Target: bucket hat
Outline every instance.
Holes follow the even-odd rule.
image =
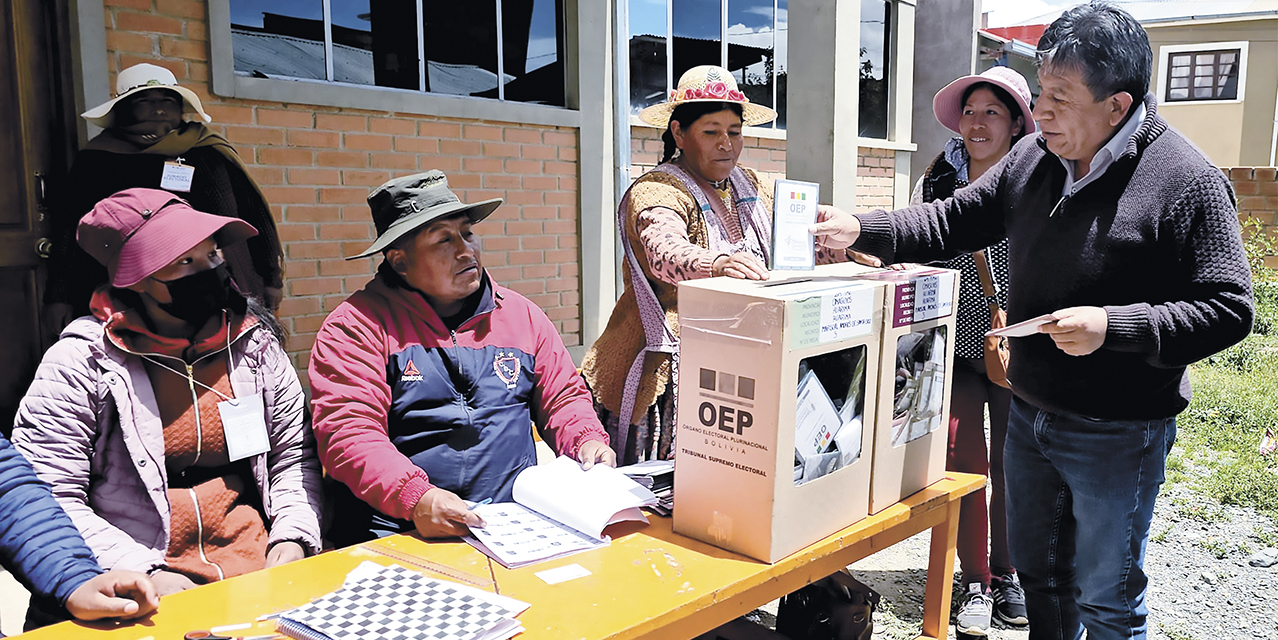
[[[938,122],[955,133],[959,133],[959,123],[964,106],[962,102],[964,93],[970,86],[980,83],[988,83],[999,87],[1007,91],[1020,107],[1024,122],[1024,134],[1036,132],[1036,126],[1030,106],[1031,96],[1027,81],[1021,74],[1010,68],[1002,66],[995,66],[976,75],[970,75],[954,80],[935,94],[933,102],[933,110]],[[1013,120],[1018,114],[1012,114]]]
[[[198,115],[206,124],[213,120],[203,109],[199,97],[191,90],[179,85],[173,73],[166,68],[146,63],[141,63],[122,70],[117,76],[115,97],[108,101],[81,114],[88,121],[102,128],[110,127],[114,120],[113,107],[120,101],[134,94],[151,89],[165,89],[174,91],[183,98],[183,115],[191,114]]]
[[[472,223],[478,223],[489,215],[503,203],[503,199],[498,198],[470,204],[464,203],[449,189],[446,175],[437,169],[422,173],[393,179],[372,190],[367,199],[378,235],[377,239],[364,251],[346,259],[351,260],[370,256],[379,253],[409,232],[437,219],[465,212]]]
[[[741,104],[743,109],[742,120],[744,125],[758,125],[773,121],[777,116],[777,112],[770,108],[754,104],[739,90],[735,78],[724,68],[712,65],[704,65],[691,68],[681,76],[677,88],[672,91],[668,101],[649,106],[640,112],[639,117],[645,123],[663,128],[667,127],[671,116],[675,108],[682,104],[697,102],[729,102]]]
[[[100,201],[80,220],[76,237],[78,244],[91,256],[107,268],[109,284],[120,289],[132,286],[165,267],[203,241],[216,234],[218,245],[223,248],[256,235],[258,230],[243,220],[196,211],[184,200],[166,191],[154,189],[134,188],[118,192]]]

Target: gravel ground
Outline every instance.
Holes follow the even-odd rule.
[[[1278,564],[1267,567],[1252,566],[1248,560],[1264,554],[1278,554],[1278,529],[1271,520],[1249,509],[1220,506],[1181,485],[1165,486],[1156,504],[1145,566],[1152,580],[1148,598],[1150,640],[1212,640],[1225,637],[1234,640],[1278,640]],[[899,640],[916,637],[920,630],[929,533],[923,533],[852,565],[852,574],[884,595],[881,610],[875,613],[875,638]],[[1006,640],[1028,640],[1028,630],[995,623],[988,637]],[[958,611],[959,599],[958,575],[956,570],[953,613]],[[948,638],[955,638],[952,617]]]

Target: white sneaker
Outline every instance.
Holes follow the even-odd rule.
[[[956,632],[976,636],[987,636],[990,628],[994,602],[988,587],[978,582],[967,585],[967,592],[956,618]]]

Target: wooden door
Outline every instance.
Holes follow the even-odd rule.
[[[0,0],[0,430],[9,434],[17,404],[27,388],[53,331],[41,331],[42,253],[47,253],[47,242],[43,238],[43,212],[46,184],[55,183],[64,174],[74,137],[74,104],[71,95],[68,37],[69,23],[66,0]]]

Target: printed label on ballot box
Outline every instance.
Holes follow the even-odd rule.
[[[912,278],[909,282],[896,287],[893,305],[893,327],[900,327],[915,323],[951,315],[953,311],[954,274],[950,272],[923,276]]]

